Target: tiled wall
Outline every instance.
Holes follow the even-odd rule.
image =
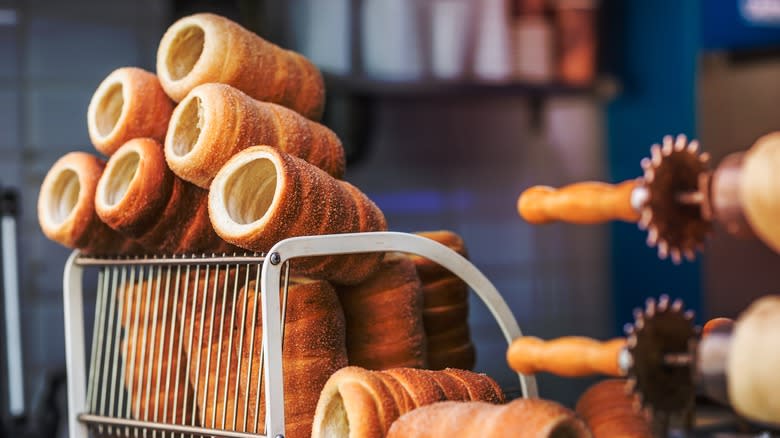
[[[712,155],[715,164],[728,154],[747,149],[761,136],[780,130],[780,120],[777,116],[780,105],[780,57],[775,56],[730,63],[726,55],[710,54],[703,58],[699,95],[701,112],[699,120],[702,144]],[[780,256],[757,239],[740,239],[729,235],[720,227],[716,227],[713,238],[709,240],[704,260],[705,309],[707,317],[727,316],[735,317],[752,302],[762,295],[780,293],[780,275],[776,269],[780,264]]]
[[[18,242],[20,263],[26,398],[28,405],[43,383],[42,377],[47,371],[64,367],[63,311],[62,306],[62,271],[68,251],[44,238],[38,226],[36,211],[38,188],[47,170],[58,157],[74,149],[93,152],[88,139],[85,114],[89,99],[100,81],[113,69],[125,65],[135,65],[153,70],[157,43],[168,23],[168,2],[127,0],[106,2],[97,0],[56,1],[52,0],[27,1],[0,1],[0,9],[16,11],[17,21],[0,25],[0,184],[17,188],[21,193],[21,211]]]
[[[535,184],[559,185],[587,178],[603,178],[603,148],[600,106],[587,98],[555,98],[544,103],[540,112],[535,118],[526,99],[510,96],[486,99],[470,97],[450,98],[443,99],[435,97],[382,102],[376,115],[375,129],[367,159],[347,169],[347,178],[368,193],[386,213],[390,229],[401,231],[452,229],[464,238],[472,261],[494,284],[510,306],[524,333],[546,338],[574,334],[604,338],[611,328],[607,252],[607,234],[605,228],[556,225],[533,227],[521,220],[516,212],[516,199],[523,189]],[[478,351],[477,368],[496,377],[504,387],[519,385],[504,361],[506,344],[494,320],[482,303],[472,296],[470,321]],[[541,376],[540,395],[572,403],[590,380],[560,379]]]
[[[526,333],[545,337],[578,334],[602,337],[610,331],[606,230],[598,227],[588,228],[565,226],[530,227],[517,216],[514,203],[522,189],[535,183],[558,184],[602,176],[601,108],[587,98],[549,100],[542,110],[541,125],[550,127],[552,134],[542,135],[525,99],[507,96],[488,99],[468,98],[389,101],[380,104],[367,159],[348,169],[347,178],[370,194],[386,212],[391,229],[405,231],[446,228],[457,231],[465,238],[472,260],[501,291]],[[64,350],[61,275],[68,251],[46,240],[39,231],[35,208],[39,185],[46,171],[58,157],[71,150],[91,151],[86,130],[85,114],[89,98],[100,80],[114,68],[130,64],[153,70],[156,45],[169,20],[165,2],[129,0],[106,2],[96,0],[0,2],[0,7],[18,10],[19,23],[0,29],[0,183],[21,188],[22,200],[19,247],[22,275],[24,355],[28,401],[39,387],[45,370],[64,366]],[[503,361],[506,344],[484,306],[473,299],[471,321],[478,350],[478,366],[509,386],[517,384]],[[541,395],[571,403],[587,381],[541,378]]]

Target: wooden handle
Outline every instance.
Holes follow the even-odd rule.
[[[547,372],[566,377],[577,377],[598,374],[613,376],[623,376],[618,364],[618,357],[626,342],[624,338],[618,338],[603,342],[583,337],[564,337],[549,341],[545,341],[535,337],[524,336],[513,341],[507,352],[507,359],[511,368],[523,374],[533,374],[539,372]]]
[[[520,216],[532,224],[542,224],[558,221],[580,224],[593,224],[606,222],[612,220],[621,220],[629,222],[637,222],[640,214],[631,206],[631,198],[632,192],[637,185],[637,180],[630,180],[616,185],[597,182],[583,182],[574,184],[557,189],[546,186],[535,186],[523,192],[518,200],[517,206]]]

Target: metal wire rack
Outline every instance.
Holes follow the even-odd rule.
[[[389,232],[296,237],[277,243],[267,255],[110,258],[88,258],[74,251],[66,263],[64,277],[65,340],[68,377],[69,432],[71,437],[100,436],[144,437],[188,436],[255,437],[284,437],[284,400],[281,357],[288,286],[290,260],[298,257],[391,251],[412,253],[431,259],[460,276],[484,302],[496,320],[508,342],[521,335],[518,323],[494,286],[468,260],[439,243],[412,234]],[[85,269],[97,269],[97,290],[92,340],[88,364],[84,333],[83,274]],[[523,397],[537,396],[534,377],[519,375]]]

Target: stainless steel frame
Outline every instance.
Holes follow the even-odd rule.
[[[289,238],[278,243],[264,256],[206,256],[187,258],[127,258],[121,259],[87,258],[74,251],[66,263],[64,274],[64,295],[66,358],[68,377],[69,432],[71,437],[86,437],[91,429],[101,434],[123,436],[175,436],[275,437],[284,437],[284,397],[281,356],[289,261],[297,257],[372,252],[396,251],[416,254],[431,259],[460,276],[482,300],[495,318],[508,343],[522,335],[516,320],[500,294],[485,276],[467,260],[444,245],[416,235],[394,232],[377,232]],[[263,382],[266,405],[264,435],[226,430],[224,406],[221,427],[207,428],[181,424],[168,424],[158,420],[161,367],[157,369],[155,418],[142,421],[131,415],[130,402],[131,387],[123,396],[124,365],[121,378],[117,380],[118,351],[124,347],[124,354],[136,355],[122,344],[119,316],[123,311],[122,298],[127,285],[143,292],[133,276],[147,276],[146,312],[154,292],[154,314],[156,322],[160,294],[164,294],[161,339],[165,329],[168,297],[172,273],[176,270],[174,294],[180,290],[179,278],[182,270],[205,270],[207,280],[210,271],[219,276],[221,266],[225,267],[227,273],[231,266],[247,268],[244,286],[249,285],[251,269],[256,269],[256,287],[261,299],[262,337],[260,352],[261,362],[257,383]],[[99,267],[95,324],[89,369],[87,369],[84,329],[83,272],[89,266]],[[524,397],[537,397],[536,381],[532,376],[518,375]],[[146,372],[146,392],[150,394],[152,367],[149,363]],[[143,346],[139,363],[143,363],[148,328],[144,322]],[[123,398],[128,400],[124,415],[114,415],[123,409],[113,404],[116,399],[121,406]],[[213,333],[214,307],[212,303],[209,340]],[[204,340],[202,311],[199,341]],[[152,322],[152,340],[158,323]],[[212,413],[212,426],[215,426],[216,413]],[[234,295],[238,289],[238,280],[236,275]],[[139,303],[135,316],[137,323],[140,309]],[[216,300],[217,285],[215,281],[213,291]],[[250,359],[247,377],[252,373]],[[243,340],[244,323],[242,319],[241,336]],[[228,280],[225,280],[224,291],[228,290]],[[204,393],[210,387],[206,379]],[[234,403],[234,427],[237,407]],[[169,382],[171,372],[169,368],[166,374]],[[212,357],[209,342],[208,360]],[[188,347],[192,348],[192,331]],[[213,399],[217,400],[217,384]],[[219,324],[225,323],[223,313]],[[203,297],[203,310],[207,298]],[[255,357],[249,349],[249,357]]]

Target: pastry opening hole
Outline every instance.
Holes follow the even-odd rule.
[[[169,75],[172,80],[178,80],[188,75],[192,70],[200,57],[204,47],[205,39],[205,34],[202,28],[192,25],[183,28],[175,35],[167,53],[166,65]]]
[[[47,208],[47,212],[50,222],[59,225],[65,222],[77,205],[80,193],[80,184],[78,174],[74,171],[70,169],[65,169],[56,178],[52,187]]]
[[[223,194],[226,210],[231,220],[241,225],[250,224],[262,218],[267,212],[274,198],[277,184],[276,168],[271,160],[267,158],[259,158],[242,165],[232,174],[226,182]]]
[[[124,104],[123,89],[122,83],[116,83],[111,85],[108,89],[100,98],[95,116],[96,127],[100,136],[105,137],[109,135],[114,129],[121,115]]]
[[[349,437],[350,428],[349,421],[342,397],[340,393],[337,393],[329,402],[325,409],[325,413],[324,417],[326,421],[323,425],[323,436],[328,437]]]
[[[583,435],[581,429],[577,428],[573,421],[566,421],[556,426],[550,431],[549,438],[581,438]]]
[[[183,109],[179,114],[174,123],[175,128],[173,139],[173,153],[179,157],[183,157],[192,151],[200,135],[203,122],[203,112],[201,99],[197,96],[193,96],[183,104]]]
[[[117,159],[113,166],[106,170],[108,173],[105,188],[102,194],[103,198],[102,200],[105,205],[114,206],[123,198],[136,174],[140,163],[140,156],[136,151],[131,151]]]

